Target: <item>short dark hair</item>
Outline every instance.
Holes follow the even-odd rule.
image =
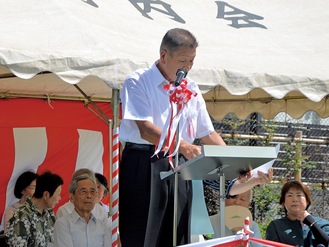
[[[36,181],[36,188],[35,192],[33,196],[34,197],[39,199],[43,197],[43,194],[45,191],[49,192],[51,198],[51,195],[52,197],[54,193],[58,187],[64,183],[62,178],[59,175],[51,173],[50,171],[47,171],[38,176],[38,177]]]
[[[95,173],[95,176],[98,182],[104,186],[106,191],[105,192],[105,197],[109,191],[108,184],[108,182],[105,176],[99,173]]]
[[[32,183],[32,181],[36,180],[38,176],[35,172],[31,171],[27,171],[25,172],[24,172],[17,178],[14,189],[14,194],[16,198],[21,199],[22,195],[22,193],[20,193]]]
[[[302,183],[298,181],[287,181],[283,186],[281,190],[281,195],[279,200],[279,204],[282,205],[283,205],[285,201],[285,197],[288,192],[290,188],[294,188],[298,190],[301,190],[305,195],[307,203],[306,210],[308,209],[312,202],[310,191],[307,186]],[[287,211],[285,207],[284,206],[284,210],[287,215]]]
[[[198,47],[198,42],[195,36],[189,31],[185,29],[177,28],[173,28],[175,29],[170,29],[164,36],[161,43],[160,48],[160,52],[165,49],[167,49],[169,53],[173,53],[180,49],[180,48],[185,47],[193,49]]]

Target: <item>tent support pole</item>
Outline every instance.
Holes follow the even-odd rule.
[[[119,244],[118,226],[119,214],[118,206],[119,200],[119,159],[120,153],[119,130],[119,89],[112,89],[112,104],[111,104],[113,115],[113,130],[109,130],[113,134],[111,138],[112,142],[112,153],[113,151],[112,160],[112,165],[110,165],[110,169],[111,173],[110,175],[111,181],[111,194],[110,211],[112,216],[111,239],[112,239],[111,244],[112,247],[117,247]]]

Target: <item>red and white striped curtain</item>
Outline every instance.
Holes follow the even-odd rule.
[[[109,179],[110,166],[109,157],[109,125],[97,116],[80,101],[66,101],[58,100],[50,102],[42,99],[21,99],[0,100],[0,217],[3,218],[3,213],[6,207],[18,201],[14,196],[14,188],[17,177],[23,172],[27,170],[32,170],[40,173],[46,170],[49,170],[61,176],[64,180],[64,184],[62,190],[62,198],[55,210],[61,205],[68,201],[68,188],[72,173],[79,168],[89,168],[94,171],[102,173]],[[112,118],[112,113],[110,103],[97,103],[98,107],[110,118]],[[109,199],[105,197],[105,203],[108,203]]]

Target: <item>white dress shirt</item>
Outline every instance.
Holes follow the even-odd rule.
[[[158,127],[163,129],[171,110],[168,92],[163,88],[166,83],[168,83],[158,69],[155,62],[150,68],[145,69],[141,69],[128,76],[121,92],[122,110],[123,116],[120,124],[119,139],[124,146],[125,142],[130,142],[142,144],[151,144],[141,138],[139,130],[135,122],[137,120],[143,120],[150,121]],[[192,144],[194,138],[200,138],[208,135],[214,131],[213,125],[206,109],[205,102],[199,89],[196,83],[187,78],[188,82],[191,86],[197,92],[197,96],[192,98],[184,108],[181,120],[189,119],[193,126],[195,137],[188,136],[188,127],[179,125],[182,131],[182,139]]]
[[[56,220],[54,228],[55,246],[56,247],[107,247],[111,246],[111,237],[110,230],[105,223],[91,215],[91,219],[87,222],[74,210],[71,214],[67,215]]]
[[[105,207],[104,207],[99,204],[95,204],[95,206],[93,210],[92,209],[92,213],[95,217],[96,218],[103,222],[105,222],[108,227],[111,228],[112,221],[111,217],[108,217],[108,213],[106,211]],[[74,210],[74,204],[70,201],[67,202],[60,207],[59,207],[56,214],[56,218],[58,219],[64,216],[71,214]]]

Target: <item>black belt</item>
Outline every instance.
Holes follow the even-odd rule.
[[[125,148],[130,149],[145,151],[149,151],[154,152],[155,150],[155,145],[144,144],[140,144],[136,143],[126,142],[125,147]]]

